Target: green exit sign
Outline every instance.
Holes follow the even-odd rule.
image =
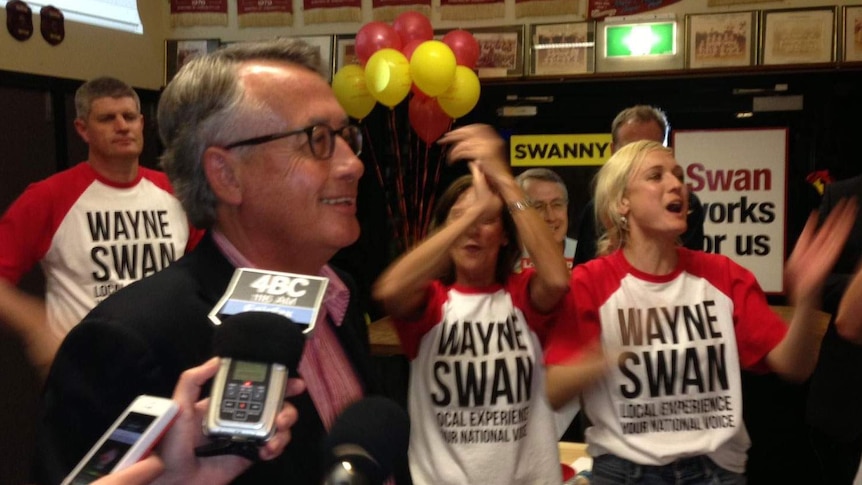
[[[606,25],[605,30],[605,56],[609,58],[640,57],[645,56],[676,55],[676,22],[655,22],[651,23],[628,24],[622,25]]]

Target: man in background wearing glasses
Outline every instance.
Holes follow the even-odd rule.
[[[543,168],[532,168],[523,172],[515,178],[526,194],[531,204],[541,215],[552,231],[554,238],[559,244],[569,269],[572,270],[577,241],[567,236],[569,219],[568,212],[568,193],[566,185],[560,176],[551,169]],[[524,253],[520,263],[521,267],[527,267],[531,264],[528,254]]]
[[[237,44],[196,59],[184,66],[163,92],[158,109],[159,132],[166,147],[162,162],[178,196],[194,225],[210,230],[197,247],[167,270],[115,294],[87,316],[62,345],[46,387],[46,411],[37,442],[37,483],[58,483],[134,397],[140,394],[169,396],[182,371],[210,359],[213,326],[207,318],[228,285],[237,266],[327,277],[329,282],[313,333],[308,337],[298,369],[309,391],[290,399],[300,417],[291,430],[291,442],[279,458],[254,465],[234,483],[321,483],[321,442],[338,413],[367,393],[368,334],[351,281],[345,274],[329,266],[328,261],[340,249],[358,240],[360,229],[356,214],[358,183],[364,168],[358,157],[363,140],[319,72],[320,60],[317,50],[298,40],[281,39],[265,42]]]

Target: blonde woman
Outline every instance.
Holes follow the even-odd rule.
[[[853,221],[855,204],[842,203],[815,232],[816,218],[811,217],[785,267],[785,284],[795,311],[789,326],[769,308],[764,294],[751,272],[724,256],[686,249],[679,245],[679,236],[685,231],[688,195],[681,168],[669,149],[654,141],[640,141],[625,146],[602,167],[596,178],[596,217],[605,230],[597,245],[600,258],[576,267],[571,279],[571,312],[551,330],[546,349],[548,391],[551,404],[558,407],[580,394],[592,425],[586,432],[589,453],[594,457],[592,484],[652,483],[743,483],[749,439],[742,418],[741,369],[764,369],[793,381],[805,380],[814,368],[825,327],[817,326],[815,315],[823,282],[843,246]],[[597,365],[592,357],[597,346],[605,352],[611,365]]]

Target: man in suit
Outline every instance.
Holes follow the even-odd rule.
[[[577,240],[567,237],[569,216],[568,215],[568,191],[564,181],[557,173],[550,169],[544,168],[531,168],[518,175],[516,180],[527,196],[530,203],[541,215],[543,219],[551,229],[554,239],[559,245],[560,250],[563,254],[569,269],[573,267],[573,260],[577,244]],[[529,255],[525,250],[517,266],[518,271],[527,264],[531,264]]]
[[[619,112],[612,123],[612,154],[630,142],[645,140],[655,141],[666,145],[670,127],[665,113],[656,107],[645,105],[635,105]],[[578,241],[573,264],[579,264],[595,258],[597,234],[593,199],[591,199],[583,209],[578,228]],[[703,229],[704,215],[703,206],[693,191],[689,197],[689,211],[686,231],[681,237],[684,246],[690,249],[703,250]]]
[[[818,364],[809,382],[807,409],[807,419],[812,435],[812,443],[820,468],[822,483],[841,485],[852,483],[862,454],[862,347],[841,337],[835,324],[839,303],[853,275],[858,270],[862,251],[862,217],[857,213],[857,219],[841,254],[825,284],[822,309],[833,316],[822,342]],[[842,198],[862,199],[862,175],[827,185],[822,198],[819,214],[822,220]]]
[[[326,263],[337,251],[358,239],[360,228],[355,214],[358,183],[364,168],[358,157],[362,140],[320,72],[319,52],[301,41],[281,39],[264,42],[238,44],[198,58],[184,66],[163,92],[158,109],[159,130],[165,146],[163,165],[189,217],[196,226],[210,229],[197,248],[165,270],[118,292],[95,309],[65,338],[46,384],[44,418],[37,437],[37,483],[58,483],[133,398],[140,394],[169,396],[182,371],[209,360],[214,327],[207,317],[226,289],[237,266],[328,277],[329,283],[313,334],[309,336],[298,369],[309,390],[290,399],[300,417],[291,430],[291,442],[278,459],[253,465],[236,483],[321,483],[320,451],[323,438],[339,412],[368,392],[367,329],[349,278]]]

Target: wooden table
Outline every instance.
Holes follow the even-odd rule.
[[[372,355],[383,356],[398,355],[403,353],[400,345],[400,341],[389,317],[385,317],[369,324],[369,337]]]
[[[559,450],[561,463],[570,465],[579,458],[589,456],[586,451],[586,443],[570,442],[559,442]]]

